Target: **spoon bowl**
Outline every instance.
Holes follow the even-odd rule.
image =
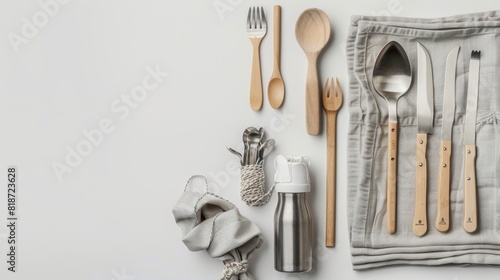
[[[274,74],[273,76],[269,83],[268,90],[268,96],[269,102],[272,108],[276,109],[280,107],[283,102],[285,94],[285,89],[283,80],[280,73],[276,73],[276,77]]]
[[[329,39],[331,31],[330,22],[328,17],[325,12],[321,10],[316,8],[312,8],[304,11],[299,17],[296,23],[295,33],[297,41],[305,53],[319,53],[327,43]]]
[[[374,65],[372,83],[375,90],[380,96],[384,97],[388,104],[389,117],[388,132],[387,169],[386,191],[387,211],[387,231],[391,234],[396,231],[396,219],[397,163],[398,134],[397,117],[397,102],[400,97],[407,92],[411,85],[412,79],[412,73],[410,63],[407,54],[399,43],[392,41],[384,46],[380,52]]]
[[[375,63],[373,74],[373,86],[377,93],[386,99],[390,106],[394,107],[389,109],[389,116],[393,120],[397,122],[396,118],[396,102],[410,87],[412,79],[412,73],[410,63],[405,51],[400,44],[394,41],[391,41],[384,46],[380,52]]]
[[[258,154],[258,158],[257,162],[258,164],[262,164],[265,157],[267,157],[275,147],[275,140],[273,139],[268,139],[259,147]]]

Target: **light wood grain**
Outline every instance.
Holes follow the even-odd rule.
[[[304,11],[299,17],[296,23],[295,30],[295,34],[297,41],[307,56],[308,64],[306,87],[306,119],[307,133],[311,135],[319,135],[321,125],[319,95],[319,84],[317,70],[317,59],[319,54],[329,40],[331,31],[330,22],[326,13],[320,9],[312,8]]]
[[[398,126],[396,122],[389,122],[388,140],[387,165],[387,181],[386,185],[387,207],[387,229],[388,233],[392,234],[396,232],[396,220],[397,198],[397,190],[396,186],[397,182],[397,164],[398,142]]]
[[[274,16],[273,20],[274,28],[273,26],[274,46],[274,55],[275,65],[279,65],[280,63],[280,55],[281,45],[280,41],[281,37],[281,6],[275,4],[274,9]]]
[[[476,231],[478,223],[477,218],[477,209],[476,186],[475,161],[476,155],[476,145],[465,145],[464,164],[464,217],[463,226],[466,232],[472,233]]]
[[[318,135],[320,132],[321,121],[320,114],[320,108],[319,85],[317,69],[317,59],[319,52],[317,53],[311,53],[307,55],[308,61],[308,65],[306,85],[306,119],[307,133],[310,135]]]
[[[435,224],[435,228],[439,231],[444,232],[448,231],[450,226],[450,186],[451,154],[451,147],[452,149],[451,141],[442,141],[440,147],[440,158],[438,178],[437,205],[437,212]]]
[[[423,133],[418,133],[417,136],[416,167],[416,175],[415,198],[415,207],[413,225],[413,231],[415,235],[419,236],[423,236],[427,231],[427,163],[426,156],[427,138],[427,134]]]
[[[343,102],[343,94],[338,79],[328,78],[325,83],[322,96],[323,106],[326,114],[327,126],[327,166],[326,171],[327,175],[326,182],[326,228],[325,247],[335,247],[336,209],[336,123],[337,113]]]
[[[325,246],[330,247],[335,247],[335,237],[336,193],[336,123],[337,111],[331,112],[326,112],[327,124],[327,170],[326,203],[327,207],[326,216],[326,235]]]
[[[252,44],[253,50],[252,69],[251,73],[250,96],[250,103],[252,110],[256,111],[260,110],[262,106],[263,96],[262,81],[260,59],[260,45],[263,38],[249,38]]]
[[[274,27],[273,31],[274,39],[274,65],[272,74],[269,82],[268,89],[268,100],[272,108],[276,109],[280,107],[284,101],[285,93],[285,87],[284,82],[281,75],[280,68],[281,36],[281,7],[278,5],[274,5]]]

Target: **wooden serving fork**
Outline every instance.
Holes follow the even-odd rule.
[[[326,234],[325,247],[335,247],[335,217],[336,183],[336,121],[337,113],[342,104],[343,94],[337,77],[334,84],[333,78],[327,78],[322,95],[323,105],[325,111],[327,122],[326,121],[327,129],[327,169],[326,202]]]

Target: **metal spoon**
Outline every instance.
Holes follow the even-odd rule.
[[[259,128],[260,141],[260,145],[262,145],[264,143],[265,135],[264,129],[262,128],[263,127]]]
[[[275,140],[273,139],[269,139],[265,141],[264,144],[259,147],[259,151],[258,154],[259,154],[257,162],[258,164],[262,164],[264,158],[268,156],[274,148],[275,144]]]
[[[249,165],[250,163],[250,137],[252,134],[252,138],[256,136],[253,136],[256,134],[260,135],[258,130],[254,127],[248,127],[244,132],[242,137],[244,145],[243,161],[243,165]]]
[[[396,200],[397,170],[397,155],[398,137],[397,114],[397,102],[400,97],[407,92],[410,87],[412,80],[412,73],[410,63],[407,54],[399,43],[392,41],[384,46],[380,52],[376,60],[373,71],[373,86],[375,90],[380,96],[384,97],[388,104],[389,113],[388,138],[387,175],[386,189],[387,195],[387,231],[392,234],[396,231]]]
[[[249,155],[248,160],[248,165],[253,165],[257,163],[258,155],[258,151],[260,144],[261,139],[258,131],[251,133],[248,136],[248,150]]]

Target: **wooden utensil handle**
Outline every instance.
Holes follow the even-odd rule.
[[[397,190],[397,158],[398,136],[398,127],[397,122],[389,122],[388,140],[387,165],[387,181],[386,185],[387,207],[387,229],[389,234],[395,233],[396,229],[396,212]]]
[[[326,198],[327,209],[326,214],[326,234],[325,247],[335,247],[335,231],[336,197],[336,121],[337,111],[334,112],[327,112],[326,116],[327,118],[327,175]]]
[[[473,233],[477,228],[477,221],[476,180],[475,168],[476,146],[474,145],[465,145],[464,166],[464,217],[463,226],[466,232]]]
[[[306,86],[306,119],[307,133],[310,135],[318,135],[320,131],[320,114],[319,85],[318,78],[317,67],[316,63],[318,54],[308,54],[308,66]]]
[[[263,99],[262,80],[261,74],[260,57],[260,45],[262,38],[250,38],[253,47],[253,51],[252,68],[251,74],[250,95],[250,103],[252,110],[257,111],[261,109]]]
[[[275,67],[278,67],[280,64],[280,48],[281,28],[281,6],[275,4],[274,9],[274,33],[273,31],[274,37],[274,51]]]
[[[416,177],[415,200],[415,208],[413,224],[413,231],[415,235],[419,236],[423,236],[427,231],[427,215],[426,211],[427,193],[427,169],[426,154],[427,138],[427,134],[423,133],[418,133],[417,136],[416,168]]]
[[[445,232],[448,231],[450,223],[450,171],[451,147],[452,149],[451,141],[442,141],[440,147],[440,157],[438,179],[437,207],[437,214],[435,224],[436,229],[441,232]]]

